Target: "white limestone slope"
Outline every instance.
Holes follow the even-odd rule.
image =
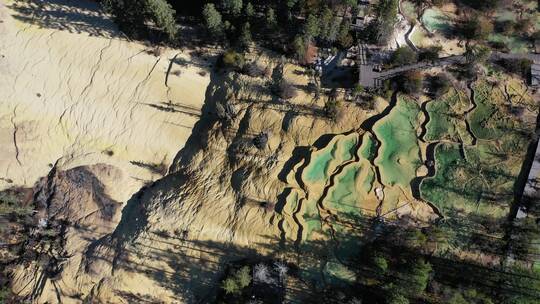
[[[178,50],[166,49],[158,56],[151,54],[143,44],[127,41],[95,2],[61,0],[39,1],[2,1],[0,8],[0,190],[17,185],[32,186],[39,177],[46,175],[55,162],[58,168],[67,169],[78,165],[107,163],[121,168],[133,177],[130,191],[117,199],[124,200],[145,181],[157,179],[159,175],[139,164],[171,163],[174,156],[182,148],[190,133],[204,100],[209,77],[198,74],[206,67],[193,63],[189,55]],[[166,84],[167,73],[172,58],[181,59],[188,65],[172,64],[170,72],[181,70],[180,76],[170,73]],[[130,162],[139,162],[138,166]]]

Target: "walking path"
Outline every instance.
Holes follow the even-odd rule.
[[[374,72],[375,64],[359,64],[359,84],[365,87],[377,87],[381,85],[384,80],[391,78],[396,75],[412,70],[422,69],[434,67],[451,65],[465,62],[465,56],[461,55],[455,55],[451,56],[440,58],[433,62],[425,61],[393,68],[379,72],[375,71]],[[534,54],[532,53],[524,54],[493,52],[490,58],[491,60],[504,59],[518,59],[525,58],[537,63],[540,63],[540,54]],[[364,45],[360,45],[360,49],[366,48]],[[365,60],[360,61],[365,63]]]

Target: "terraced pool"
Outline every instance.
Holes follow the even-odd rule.
[[[420,106],[419,101],[405,96],[396,95],[384,111],[369,118],[360,129],[332,136],[323,147],[313,148],[295,167],[288,180],[300,179],[287,196],[280,214],[280,225],[284,242],[293,241],[299,250],[314,252],[322,256],[312,261],[302,261],[306,276],[314,280],[346,282],[354,281],[355,277],[343,262],[357,255],[358,243],[349,239],[350,234],[361,233],[357,224],[360,219],[377,215],[392,218],[394,210],[409,203],[429,205],[434,214],[446,216],[453,214],[483,216],[497,220],[507,217],[514,197],[513,188],[523,162],[526,147],[530,140],[522,130],[535,127],[524,124],[526,115],[535,116],[538,110],[523,97],[523,90],[517,87],[511,90],[520,93],[504,95],[504,89],[492,87],[481,81],[470,87],[471,91],[455,89],[435,100],[426,101]],[[511,103],[528,103],[523,117],[512,116],[506,111],[509,97]],[[322,248],[316,247],[322,243],[329,242]]]

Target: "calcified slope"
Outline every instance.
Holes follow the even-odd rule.
[[[148,54],[142,45],[125,41],[106,17],[87,7],[89,2],[48,1],[39,6],[10,2],[1,7],[2,58],[0,62],[5,81],[0,82],[1,122],[2,187],[13,185],[31,185],[42,176],[47,176],[35,187],[39,208],[36,220],[45,219],[49,225],[34,233],[27,249],[37,254],[33,257],[25,257],[14,267],[12,287],[16,294],[35,303],[106,303],[175,302],[186,303],[210,301],[227,262],[259,254],[295,255],[288,246],[298,240],[296,235],[283,233],[276,207],[285,187],[295,186],[288,179],[290,168],[313,150],[309,148],[322,136],[346,133],[358,129],[367,114],[357,106],[346,104],[338,123],[324,118],[324,100],[314,100],[302,92],[290,103],[280,102],[270,95],[267,84],[268,80],[210,72],[210,78],[198,75],[201,70],[195,59],[174,50],[166,50],[159,56]],[[224,109],[227,99],[237,114],[233,120],[226,122],[216,119],[217,108]],[[307,86],[307,78],[294,73],[299,67],[288,65],[284,74],[298,86]],[[253,146],[253,138],[262,131],[269,133],[268,146],[260,151]],[[165,177],[158,179],[156,162],[172,164]],[[143,182],[138,180],[158,180],[134,194]],[[106,162],[99,166],[70,168]],[[256,58],[263,65],[264,58]]]
[[[122,199],[126,199],[147,180],[155,180],[171,161],[178,150],[182,148],[198,115],[209,79],[197,73],[203,70],[188,55],[177,50],[163,49],[161,54],[153,55],[144,45],[127,41],[94,2],[81,1],[52,0],[48,1],[1,1],[0,6],[0,141],[0,189],[16,185],[31,186],[40,177],[46,175],[52,165],[63,168],[99,162],[113,164],[135,178],[124,185],[126,192]],[[174,75],[179,69],[182,74]],[[162,163],[166,166],[155,166]]]
[[[309,105],[301,98],[291,104],[272,102],[268,91],[262,87],[266,80],[233,75],[216,75],[212,72],[212,81],[207,89],[203,115],[183,150],[178,154],[167,176],[145,188],[128,200],[120,221],[114,232],[97,240],[95,235],[87,245],[65,249],[72,255],[55,277],[36,277],[35,273],[44,272],[48,267],[33,261],[30,266],[36,270],[29,274],[28,265],[20,264],[14,274],[14,290],[20,295],[41,303],[47,301],[56,302],[59,296],[63,302],[79,302],[83,299],[98,302],[124,303],[143,300],[173,302],[207,301],[217,287],[217,281],[227,261],[257,254],[280,252],[280,232],[273,207],[285,185],[278,177],[297,146],[307,146],[326,133],[340,133],[358,126],[364,111],[348,105],[343,124],[327,120],[322,114],[322,100]],[[225,122],[216,119],[216,103],[222,104],[233,95],[236,101],[230,101],[238,114],[234,120]],[[267,148],[259,151],[252,143],[254,135],[266,130],[270,135]],[[76,229],[69,226],[63,236],[70,245],[69,239],[81,237]],[[295,66],[286,69],[291,75]],[[70,199],[70,204],[77,204],[76,199]]]

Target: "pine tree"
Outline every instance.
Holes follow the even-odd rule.
[[[274,29],[277,25],[277,23],[275,13],[272,7],[269,7],[266,12],[266,24],[269,30],[270,29]]]
[[[243,5],[243,4],[242,0],[223,0],[222,5],[226,12],[234,16],[239,16],[242,11]]]
[[[204,6],[203,12],[203,16],[207,28],[213,35],[218,36],[222,34],[223,23],[221,14],[217,11],[214,4],[210,3],[209,3]]]
[[[252,38],[251,33],[250,26],[249,22],[246,22],[242,27],[242,28],[239,39],[239,46],[244,49],[248,48],[252,42]]]
[[[153,20],[155,24],[159,27],[166,33],[169,40],[175,39],[177,34],[177,29],[175,17],[175,11],[167,1],[163,0],[146,0],[146,8],[149,14],[149,17]]]
[[[245,8],[245,13],[246,17],[250,18],[254,16],[255,12],[253,5],[249,2],[249,4],[248,2]]]

